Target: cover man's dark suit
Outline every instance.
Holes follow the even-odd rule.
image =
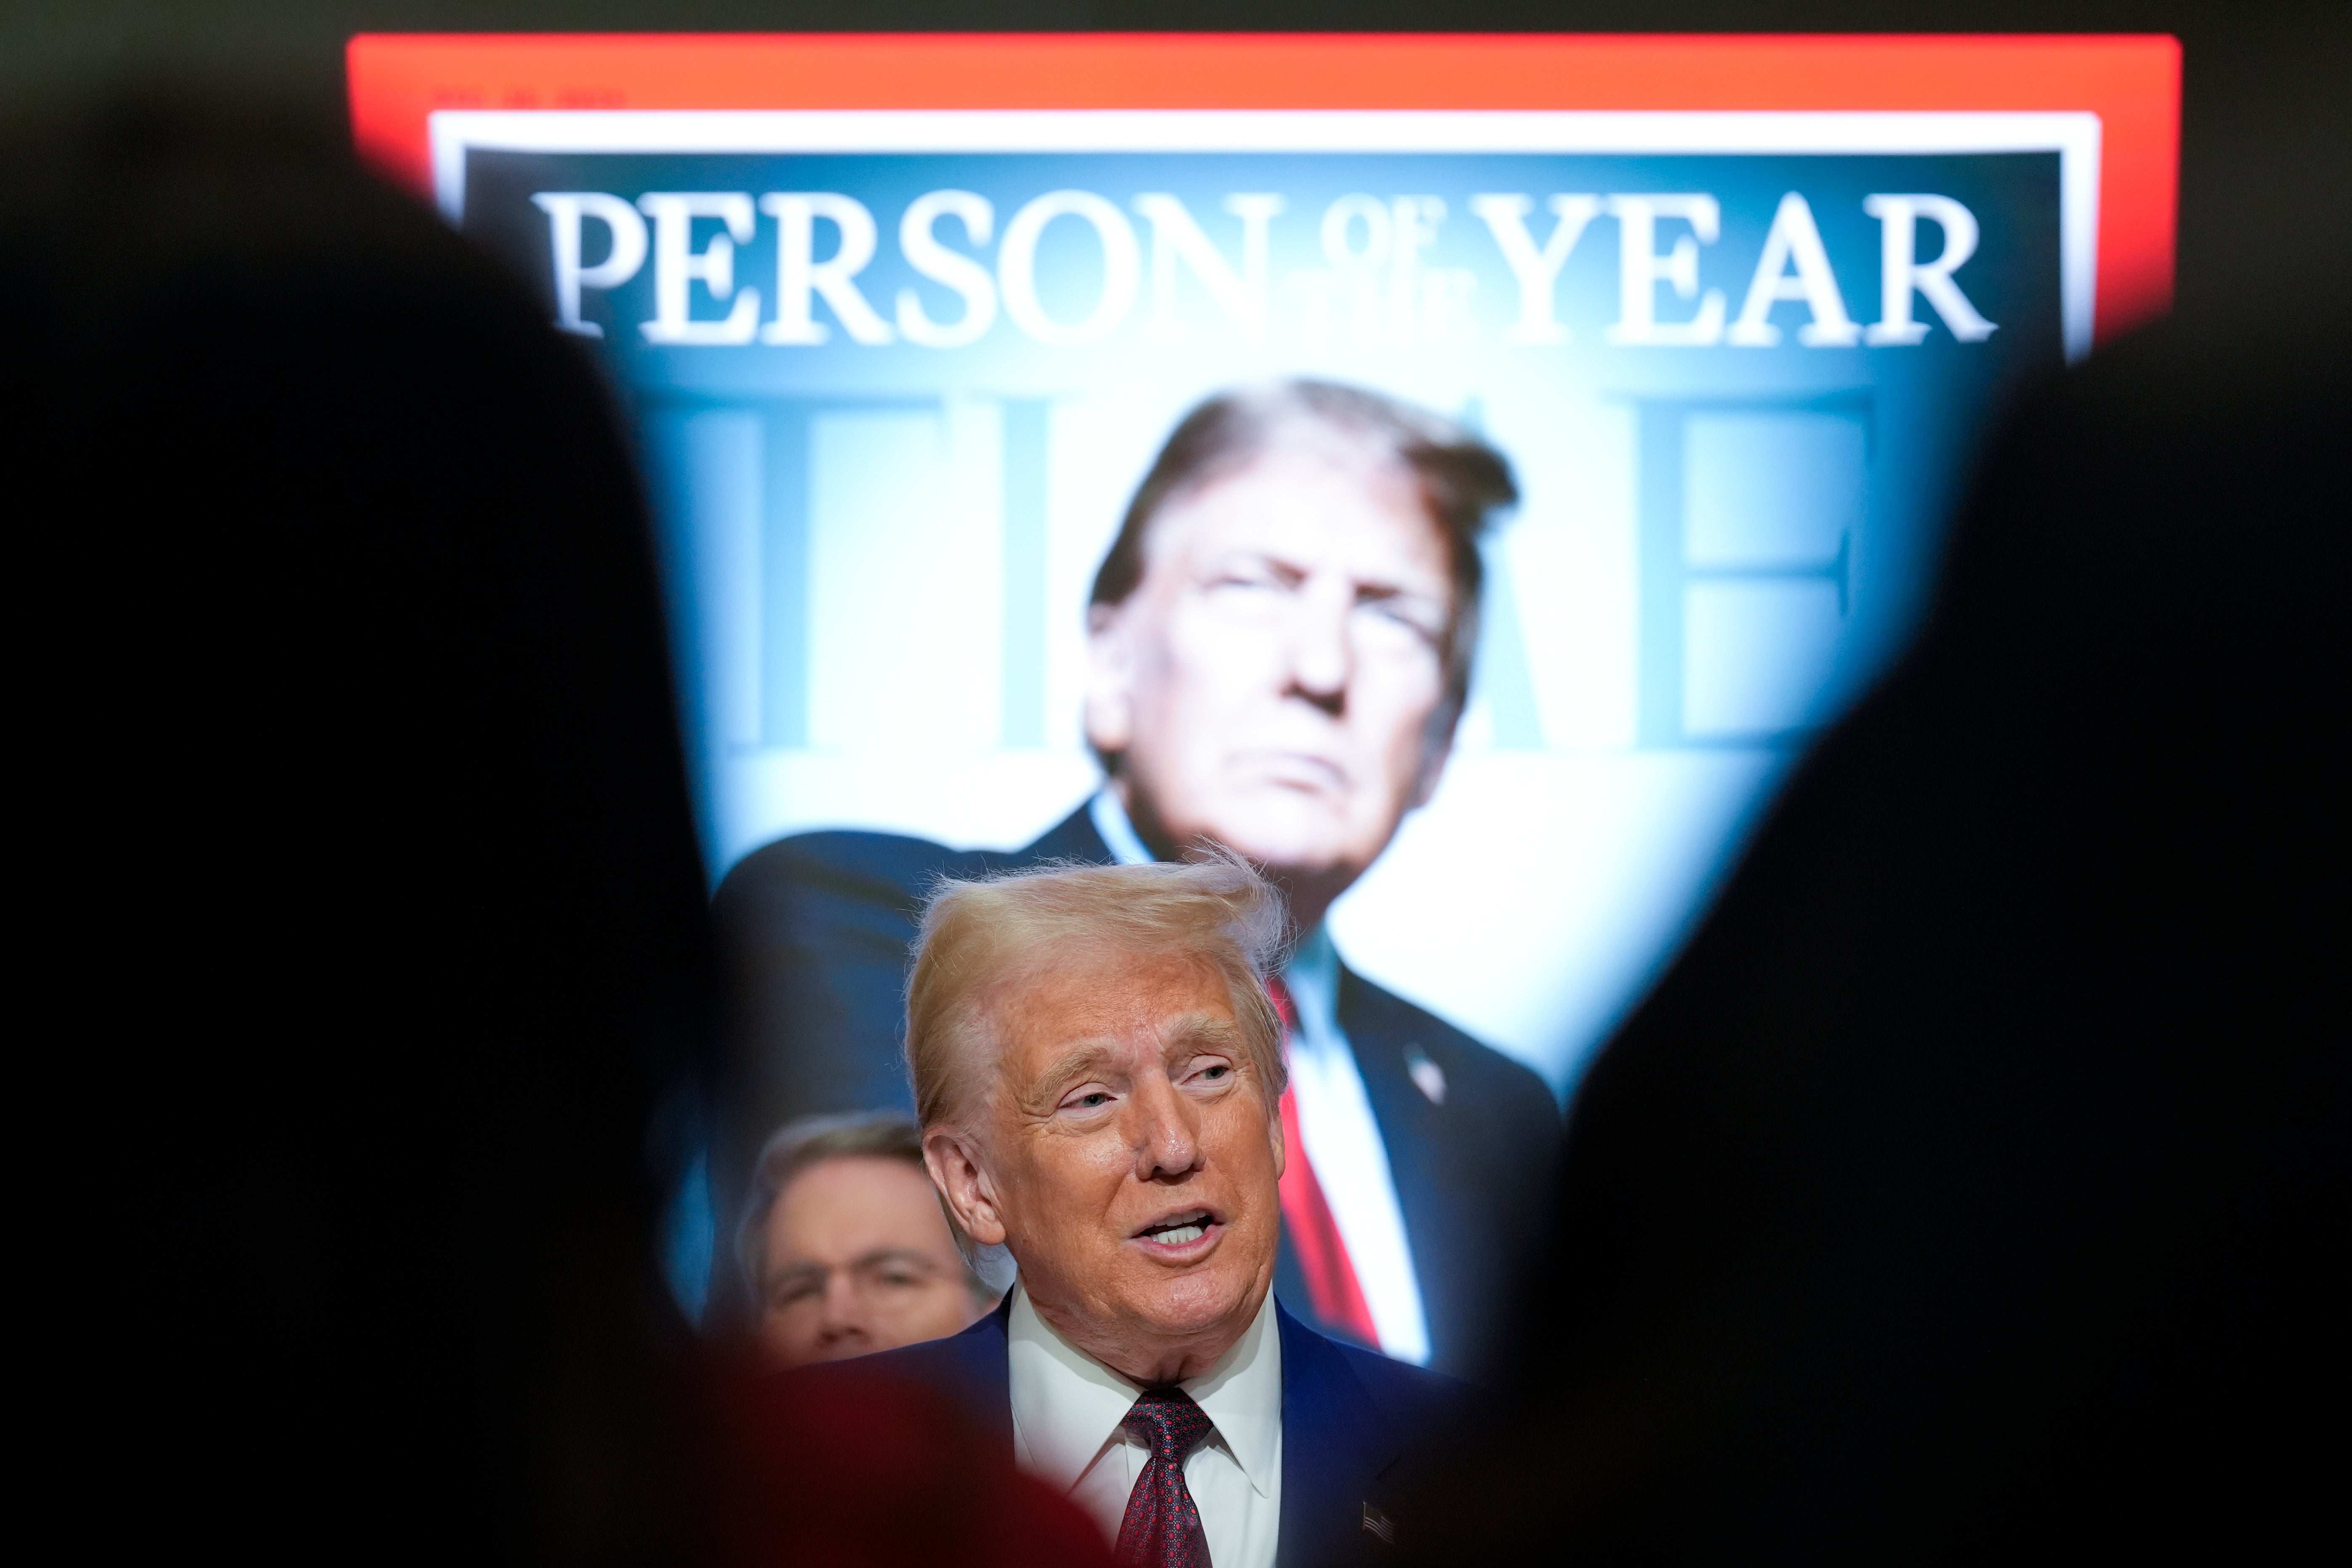
[[[922,839],[877,833],[830,832],[788,837],[747,856],[728,875],[717,896],[716,919],[736,970],[747,1082],[740,1097],[753,1121],[738,1131],[744,1144],[797,1115],[911,1105],[902,1056],[904,982],[920,901],[940,875],[964,877],[1061,860],[1111,864],[1115,858],[1084,807],[1019,852],[955,852]],[[1537,1075],[1428,1013],[1342,967],[1337,1006],[1385,1145],[1424,1304],[1435,1368],[1468,1376],[1477,1372],[1496,1309],[1538,1231],[1559,1124],[1554,1100]],[[1285,1300],[1297,1306],[1309,1299],[1286,1242],[1276,1280]],[[1442,1100],[1415,1083],[1409,1065],[1417,1053],[1443,1072]]]
[[[1278,1294],[1276,1304],[1281,1348],[1283,1444],[1276,1568],[1321,1568],[1398,1560],[1394,1547],[1412,1547],[1427,1478],[1481,1412],[1470,1389],[1455,1380],[1398,1363],[1318,1334],[1285,1309]],[[787,1375],[806,1384],[855,1386],[866,1378],[895,1378],[939,1390],[968,1409],[990,1441],[1013,1447],[1009,1362],[1009,1295],[1004,1304],[957,1335],[861,1357],[803,1367]]]

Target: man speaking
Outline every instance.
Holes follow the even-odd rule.
[[[1221,845],[1265,868],[1299,940],[1276,985],[1291,1085],[1279,1108],[1292,1150],[1282,1182],[1284,1294],[1325,1331],[1409,1361],[1465,1373],[1476,1369],[1495,1304],[1532,1238],[1559,1121],[1549,1092],[1533,1073],[1345,967],[1322,920],[1437,786],[1469,689],[1483,579],[1478,542],[1495,511],[1517,500],[1507,463],[1451,422],[1357,387],[1294,381],[1213,397],[1181,421],[1142,482],[1096,579],[1090,609],[1085,730],[1108,775],[1104,789],[1039,840],[1013,855],[956,854],[918,839],[872,833],[812,833],[749,855],[721,885],[716,912],[738,969],[751,1113],[756,1121],[905,1102],[898,1068],[905,948],[930,880],[1055,861],[1149,863]]]
[[[1237,859],[1196,864],[1069,868],[945,885],[929,904],[908,994],[907,1051],[931,1180],[970,1242],[1011,1252],[1020,1279],[1001,1308],[957,1336],[802,1372],[840,1388],[881,1376],[917,1380],[961,1399],[1024,1469],[1065,1491],[1101,1526],[1123,1568],[1269,1568],[1352,1561],[1396,1545],[1409,1485],[1462,1414],[1462,1384],[1318,1336],[1282,1309],[1273,1289],[1286,1160],[1281,1026],[1266,989],[1286,924],[1275,892]]]

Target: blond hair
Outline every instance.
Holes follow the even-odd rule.
[[[906,1053],[919,1122],[926,1131],[954,1119],[972,1088],[964,1065],[979,1047],[994,1046],[991,1003],[1006,988],[1050,969],[1062,955],[1110,950],[1149,954],[1189,953],[1220,976],[1271,1107],[1285,1084],[1279,1023],[1265,987],[1286,952],[1287,918],[1278,895],[1248,863],[1229,853],[1213,853],[1192,863],[1107,866],[1060,864],[973,880],[942,879],[924,910],[908,989]]]

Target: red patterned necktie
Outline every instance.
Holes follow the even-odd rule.
[[[1286,1157],[1277,1193],[1284,1224],[1301,1265],[1313,1314],[1324,1327],[1339,1331],[1369,1348],[1379,1348],[1379,1335],[1340,1232],[1305,1147],[1293,1090],[1286,1086],[1279,1103]],[[1268,994],[1283,1024],[1286,1059],[1297,1020],[1293,999],[1284,980],[1277,975],[1268,981]]]
[[[1150,1457],[1132,1488],[1114,1552],[1118,1568],[1212,1568],[1198,1509],[1189,1490],[1182,1469],[1186,1457],[1213,1428],[1213,1421],[1183,1390],[1173,1386],[1147,1390],[1137,1401],[1123,1424],[1149,1447]]]

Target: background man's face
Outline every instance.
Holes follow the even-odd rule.
[[[1101,750],[1124,753],[1120,778],[1140,827],[1171,844],[1211,837],[1264,865],[1344,888],[1381,854],[1405,814],[1433,789],[1447,742],[1430,733],[1445,692],[1443,655],[1454,601],[1444,543],[1401,466],[1328,436],[1277,445],[1250,467],[1168,505],[1150,524],[1143,580],[1128,600],[1097,621],[1087,713],[1089,736]]]
[[[928,1177],[907,1161],[877,1157],[836,1157],[803,1170],[778,1195],[766,1220],[761,1338],[771,1352],[786,1366],[856,1355],[953,1334],[979,1315],[962,1264]]]
[[[1070,1340],[1116,1369],[1150,1381],[1205,1343],[1213,1355],[1251,1321],[1271,1284],[1279,1214],[1280,1126],[1219,975],[1192,959],[1115,952],[1070,955],[1008,1001],[995,1022],[1004,1047],[979,1131],[996,1213],[1036,1308]]]

